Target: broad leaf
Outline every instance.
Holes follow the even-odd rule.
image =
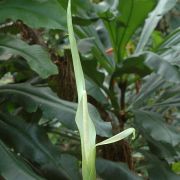
[[[165,14],[174,7],[177,1],[175,0],[159,0],[159,1],[155,9],[150,13],[148,18],[147,18],[143,29],[141,34],[139,42],[136,48],[135,53],[140,53],[142,52],[150,37],[153,31],[157,25],[159,21],[163,16]]]
[[[65,169],[69,172],[67,173],[70,174],[72,180],[82,180],[82,178],[80,174],[79,165],[79,161],[73,156],[69,154],[61,154],[61,158],[60,161],[64,169]]]
[[[158,141],[170,144],[172,146],[176,146],[180,141],[180,137],[174,128],[174,130],[173,131],[172,127],[167,127],[169,126],[164,123],[164,120],[161,115],[160,115],[157,113],[149,111],[136,110],[135,112],[134,110],[135,118],[135,124],[138,129],[145,135],[151,136],[154,140],[154,141]],[[157,130],[158,128],[158,132]]]
[[[141,55],[137,57],[130,57],[126,59],[125,60],[122,64],[123,65],[119,65],[113,75],[116,78],[120,77],[125,74],[133,74],[137,75],[141,77],[143,77],[151,73],[153,71],[144,63],[145,59],[144,55]]]
[[[16,103],[21,105],[26,108],[28,112],[34,112],[39,108],[43,111],[43,116],[49,119],[58,119],[62,124],[71,129],[75,130],[77,127],[74,120],[77,107],[77,104],[59,99],[49,88],[45,87],[35,87],[31,85],[26,83],[9,85],[0,86],[0,96],[6,97],[10,100]],[[97,132],[97,134],[103,136],[108,137],[112,135],[111,131],[111,127],[110,123],[104,122],[103,121],[100,116],[96,109],[92,105],[88,105],[89,107],[90,116],[93,117],[95,116],[94,122]]]
[[[180,82],[180,73],[179,69],[175,66],[171,65],[170,63],[166,61],[160,56],[156,54],[152,53],[149,52],[146,57],[145,62],[146,65],[150,67],[150,68],[154,70],[154,72],[155,72],[164,78],[168,81],[179,84]]]
[[[110,161],[103,159],[97,159],[96,163],[96,167],[98,175],[105,180],[111,180],[109,179],[117,180],[121,180],[119,179],[126,180],[140,180],[141,178],[131,172],[126,165],[127,164],[119,163],[118,163]]]
[[[154,0],[122,0],[118,1],[114,1],[113,5],[109,5],[109,10],[108,10],[100,16],[104,19],[104,23],[109,32],[114,50],[117,55],[118,60],[120,60],[119,57],[123,58],[125,52],[125,48],[132,35],[134,34],[136,30],[144,21],[148,14],[152,9],[156,3],[156,1]]]
[[[146,159],[147,163],[146,161],[149,176],[150,180],[179,180],[179,176],[172,172],[168,164],[164,161],[162,161],[155,156],[147,152],[144,152]]]
[[[66,13],[65,11],[58,2],[57,0],[50,0],[52,1],[46,0],[15,0],[17,1],[11,0],[4,0],[0,2],[0,21],[1,23],[8,19],[11,19],[15,21],[17,20],[21,20],[26,24],[34,28],[38,28],[42,27],[52,29],[66,29]]]
[[[91,80],[90,79],[86,77],[86,83],[87,91],[88,95],[92,96],[94,99],[102,104],[108,104],[108,101],[106,97],[102,92],[99,86]]]
[[[160,77],[155,74],[150,75],[146,80],[145,78],[145,82],[142,87],[140,93],[136,95],[131,98],[132,99],[131,102],[133,106],[133,108],[139,108],[143,107],[147,105],[147,101],[150,97],[154,96],[156,91],[163,85],[165,81]]]
[[[6,115],[2,113],[0,113],[0,137],[2,141],[15,150],[15,152],[22,154],[22,156],[26,158],[29,162],[35,165],[38,165],[44,176],[47,177],[53,176],[57,178],[61,178],[68,179],[68,176],[69,178],[68,172],[65,171],[60,164],[59,160],[60,156],[60,152],[51,144],[44,129],[41,127],[37,125],[36,121],[26,122],[21,119],[11,115]]]
[[[121,53],[118,55],[122,55],[120,56],[123,57],[125,51],[125,47],[131,37],[135,32],[138,27],[143,24],[146,17],[147,19],[148,14],[153,8],[156,4],[156,0],[120,0],[119,3],[119,7],[118,7],[120,14],[120,21],[122,21],[125,25],[125,27],[121,27],[117,33],[119,34],[117,45]]]
[[[121,68],[120,66],[115,73],[116,76],[121,75],[122,75],[125,73],[132,73],[136,74],[140,76],[144,76],[150,74],[151,70],[155,72],[157,74],[161,76],[166,80],[175,83],[180,83],[180,73],[179,69],[175,66],[174,66],[162,58],[161,56],[151,52],[146,52],[146,53],[136,56],[128,58],[127,60],[128,61],[123,63]],[[129,65],[133,65],[134,63],[134,67]],[[124,64],[124,68],[123,70],[123,66]],[[137,65],[136,63],[137,60]],[[122,73],[121,71],[122,68]]]
[[[2,34],[0,34],[0,49],[4,49],[13,54],[22,56],[27,62],[31,68],[33,70],[43,78],[46,78],[51,75],[59,73],[58,72],[56,65],[52,63],[48,54],[41,46],[37,45],[29,45],[26,43],[14,37],[8,35]]]
[[[22,158],[20,161],[20,158],[11,152],[9,148],[6,147],[4,143],[0,140],[0,160],[1,158],[0,165],[0,173],[2,177],[11,180],[16,180],[14,179],[23,180],[23,179],[30,180],[42,180],[42,178],[38,176],[24,163],[23,164]]]

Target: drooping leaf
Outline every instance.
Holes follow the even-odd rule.
[[[43,111],[43,116],[49,119],[58,119],[62,124],[71,129],[75,130],[77,127],[74,120],[77,107],[77,104],[59,99],[49,88],[45,87],[35,87],[31,85],[26,83],[21,83],[23,84],[18,84],[6,85],[0,86],[0,96],[7,97],[12,101],[16,103],[21,105],[26,108],[28,112],[34,112],[39,108]],[[104,122],[103,121],[100,116],[96,109],[92,105],[88,105],[89,107],[90,117],[96,117],[96,119],[94,119],[94,123],[96,128],[97,134],[101,136],[108,137],[112,135],[111,131],[111,127],[110,123]]]
[[[41,46],[37,45],[29,45],[23,41],[11,36],[3,34],[0,34],[0,49],[4,49],[13,54],[22,56],[27,62],[31,68],[33,70],[43,78],[46,78],[51,75],[59,73],[58,72],[57,67],[52,63],[48,54]]]
[[[32,27],[33,28],[40,28],[42,27],[50,29],[66,29],[66,13],[65,11],[58,2],[57,0],[53,0],[49,1],[50,0],[41,0],[43,1],[37,0],[27,0],[29,1],[23,0],[15,0],[17,1],[11,0],[4,0],[0,2],[0,21],[1,23],[8,19],[11,19],[15,21],[17,20],[21,20],[26,24]]]
[[[133,138],[135,138],[135,129],[133,128],[129,128],[123,131],[124,132],[118,133],[119,134],[112,136],[114,137],[108,138],[108,139],[101,142],[95,145],[98,146],[108,144],[110,144],[121,140],[125,138],[133,133]]]
[[[109,179],[117,180],[121,179],[126,180],[140,180],[141,178],[131,172],[126,165],[127,164],[122,163],[118,163],[110,161],[103,159],[97,159],[96,164],[97,174],[104,180],[111,180]]]
[[[20,161],[20,158],[11,152],[9,148],[6,147],[4,143],[0,140],[0,160],[1,158],[0,165],[0,173],[2,177],[11,180],[16,180],[14,179],[23,180],[23,179],[30,180],[41,180],[44,178],[42,178],[37,175],[24,163],[23,164],[22,158]]]
[[[175,0],[159,0],[158,4],[157,5],[154,10],[150,13],[148,18],[147,18],[143,29],[141,34],[139,42],[136,48],[135,53],[137,54],[142,52],[150,37],[153,31],[157,25],[159,21],[163,16],[165,14],[174,7],[177,1]]]
[[[26,122],[21,119],[11,115],[6,115],[2,113],[0,113],[0,137],[2,141],[15,150],[15,152],[19,153],[31,163],[35,165],[38,165],[40,169],[45,177],[49,177],[52,176],[52,177],[68,179],[69,176],[67,171],[62,168],[62,167],[59,161],[60,156],[60,152],[51,144],[47,136],[46,131],[35,122]]]

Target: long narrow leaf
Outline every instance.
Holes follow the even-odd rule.
[[[72,53],[73,59],[73,64],[75,76],[77,88],[78,96],[78,100],[79,102],[83,94],[83,92],[85,89],[85,82],[82,68],[78,51],[74,33],[72,23],[71,6],[71,1],[69,1],[67,13],[67,19],[68,27],[69,37],[70,45]]]

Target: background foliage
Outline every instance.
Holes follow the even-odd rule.
[[[180,118],[180,62],[180,43],[179,14],[180,2],[175,0],[107,0],[102,1],[72,0],[72,6],[73,22],[83,70],[84,71],[88,97],[90,117],[96,117],[94,122],[97,134],[97,143],[129,127],[133,126],[136,130],[136,136],[135,140],[126,139],[108,146],[98,147],[96,164],[97,178],[108,180],[131,179],[174,180],[179,179],[180,167],[180,126],[179,122]],[[77,180],[82,179],[81,172],[81,160],[80,137],[75,122],[75,115],[77,108],[77,95],[71,55],[68,39],[66,19],[67,0],[0,0],[0,160],[0,179],[70,179]]]

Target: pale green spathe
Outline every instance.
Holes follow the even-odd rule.
[[[88,110],[87,95],[85,85],[85,81],[83,72],[77,47],[77,43],[76,42],[72,24],[71,5],[71,1],[69,0],[67,12],[67,20],[69,36],[70,45],[72,54],[73,64],[76,82],[78,95],[78,107],[75,120],[79,131],[81,140],[82,162],[82,172],[83,180],[95,180],[96,178],[95,162],[96,150],[96,146],[106,144],[112,143],[120,140],[128,136],[135,131],[134,128],[130,128],[96,145],[96,131],[93,122],[90,117],[89,114]],[[97,118],[94,115],[93,119]]]

